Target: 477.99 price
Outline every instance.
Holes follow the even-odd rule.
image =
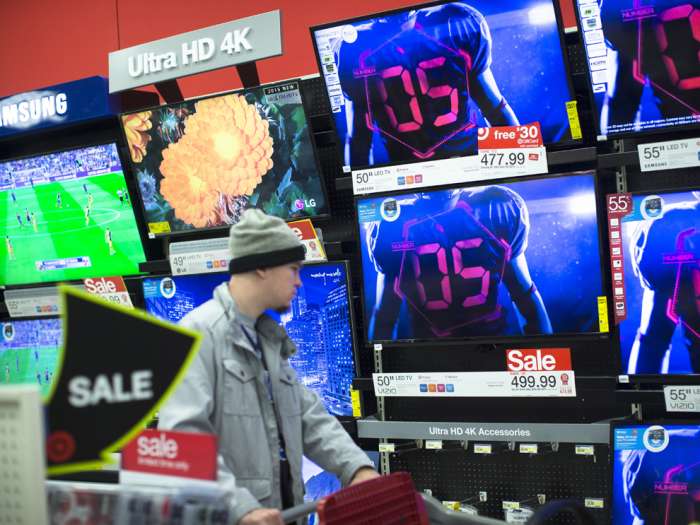
[[[550,388],[555,388],[557,385],[557,378],[553,375],[542,375],[538,377],[530,375],[516,375],[511,381],[512,388],[519,389]]]
[[[520,152],[518,153],[514,152],[508,153],[499,153],[483,152],[480,157],[480,161],[481,165],[486,167],[517,166],[522,166],[525,162],[525,153]]]

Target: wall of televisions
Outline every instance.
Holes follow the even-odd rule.
[[[310,42],[318,58],[319,75],[161,105],[146,100],[124,102],[119,114],[63,127],[0,136],[0,284],[3,288],[0,383],[36,383],[48,392],[61,346],[61,324],[56,311],[36,310],[11,317],[7,298],[39,296],[58,282],[123,275],[134,305],[173,323],[208,299],[226,272],[173,275],[168,258],[171,243],[221,238],[246,208],[255,207],[289,221],[309,217],[323,240],[328,260],[304,266],[300,294],[280,320],[300,350],[291,365],[386,471],[409,470],[417,485],[457,509],[521,523],[546,500],[572,498],[585,502],[601,524],[698,522],[696,506],[700,423],[691,402],[672,412],[668,395],[692,399],[700,368],[700,244],[699,113],[698,7],[685,0],[576,0],[578,29],[564,32],[557,2],[550,0],[435,2],[310,28]],[[513,349],[565,352],[575,379],[575,395],[450,395],[452,384],[427,381],[414,395],[376,395],[372,374],[436,374],[505,372]],[[548,155],[545,174],[491,177],[479,167],[479,128],[536,123]],[[303,472],[310,499],[340,487],[332,476],[309,462]],[[441,177],[456,161],[472,168],[460,183],[440,184]],[[689,164],[674,164],[671,153],[680,149],[695,159]],[[353,391],[359,391],[362,405],[353,407]]]

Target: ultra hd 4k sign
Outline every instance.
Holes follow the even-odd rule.
[[[113,93],[141,86],[253,61],[281,54],[280,11],[273,11],[250,17],[220,24],[109,53],[109,92]]]

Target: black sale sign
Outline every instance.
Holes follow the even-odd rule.
[[[181,380],[198,349],[199,337],[196,333],[158,320],[142,312],[124,308],[68,286],[61,286],[60,291],[63,307],[64,347],[55,382],[48,398],[47,433],[46,447],[49,475],[62,474],[100,467],[107,462],[109,453],[117,451],[143,429]]]

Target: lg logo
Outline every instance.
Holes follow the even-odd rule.
[[[315,199],[312,198],[307,200],[302,199],[298,199],[294,202],[294,206],[296,210],[302,210],[306,208],[314,208],[316,207],[316,203]]]

